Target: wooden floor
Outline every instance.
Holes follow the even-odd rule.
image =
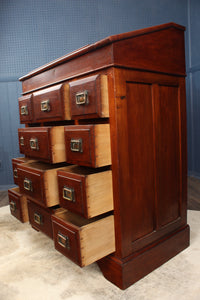
[[[200,179],[199,179],[192,177],[188,177],[188,209],[192,210],[196,210],[200,211]],[[7,191],[0,191],[0,207],[7,205],[8,205],[8,200]]]

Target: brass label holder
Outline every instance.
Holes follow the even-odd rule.
[[[65,248],[69,250],[70,250],[70,244],[69,237],[65,235],[60,232],[58,232],[57,236],[57,240],[58,244],[64,248]]]
[[[34,214],[34,222],[39,225],[42,225],[43,221],[42,223],[42,215],[36,212]]]
[[[73,202],[75,202],[75,193],[73,188],[70,188],[66,186],[64,186],[63,191],[63,199]]]
[[[81,153],[83,152],[82,145],[82,139],[71,139],[70,144],[70,148],[72,152],[81,152]]]
[[[88,91],[86,90],[82,92],[78,92],[75,94],[76,102],[77,105],[84,105],[89,103]]]
[[[41,102],[41,111],[44,112],[49,112],[51,109],[50,104],[50,100],[48,99]]]
[[[24,106],[21,106],[20,112],[21,110],[21,115],[28,115],[28,109],[27,105],[22,105]]]

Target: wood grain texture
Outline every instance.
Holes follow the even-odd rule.
[[[47,122],[52,120],[55,121],[66,120],[71,119],[69,113],[70,111],[68,95],[66,86],[64,85],[69,85],[67,83],[61,84],[52,87],[41,90],[33,93],[33,109],[34,113],[33,118],[33,122]],[[48,101],[48,109],[46,110],[42,110],[41,107],[41,103],[45,101]]]
[[[51,215],[55,213],[57,209],[55,208],[51,208],[45,209],[39,205],[33,202],[28,199],[27,201],[28,205],[28,210],[30,223],[33,228],[38,231],[40,231],[44,233],[49,237],[52,239],[53,239],[53,230],[52,226]],[[41,219],[41,223],[36,222],[34,216],[35,214],[39,215]]]
[[[30,163],[28,164],[21,164],[17,166],[19,177],[19,183],[20,191],[33,201],[44,207],[51,207],[59,204],[58,184],[57,181],[57,170],[63,167],[52,166],[47,164],[39,163]],[[25,188],[24,184],[25,179],[31,182],[31,186],[29,190]]]
[[[68,163],[77,164],[85,166],[93,167],[95,168],[105,166],[111,164],[110,143],[110,129],[109,124],[96,124],[94,125],[79,125],[65,126],[65,138],[66,160]],[[79,141],[81,145],[81,150],[77,151],[72,151],[71,146],[71,141],[75,141]]]
[[[18,129],[19,140],[19,144],[20,152],[25,155],[29,157],[38,159],[41,161],[52,163],[57,163],[64,162],[66,159],[65,153],[64,136],[64,126],[56,126],[58,127],[52,126],[54,127],[48,126],[50,127],[30,127],[22,128]],[[37,145],[36,149],[31,148],[30,143],[31,138],[37,141]],[[24,139],[24,145],[22,145],[20,140],[22,136]]]
[[[112,172],[111,170],[99,172],[95,172],[95,170],[83,168],[75,166],[70,166],[57,172],[58,176],[59,196],[61,206],[66,208],[83,216],[86,218],[90,218],[107,212],[113,210],[113,202],[112,179]],[[68,200],[63,197],[63,191],[66,187],[74,192],[73,193],[72,200]]]
[[[16,188],[9,189],[8,192],[9,203],[10,205],[11,214],[17,218],[17,219],[23,223],[28,222],[29,220],[28,212],[27,201],[26,196],[20,193],[19,187],[14,187]],[[15,207],[14,211],[13,209],[12,211],[11,207],[13,204]]]
[[[71,259],[82,267],[88,265],[101,258],[115,251],[114,226],[114,219],[112,215],[99,219],[93,219],[87,220],[83,218],[68,211],[59,213],[52,216],[53,227],[54,233],[54,238],[55,248],[63,254]],[[69,247],[64,247],[58,243],[58,235],[60,233],[69,239]]]
[[[92,76],[85,77],[81,79],[70,82],[69,81],[70,98],[71,116],[73,119],[90,118],[109,117],[108,105],[107,84],[107,80],[106,75],[101,75],[97,74]],[[82,93],[87,92],[87,100],[85,104],[76,104],[76,93]]]

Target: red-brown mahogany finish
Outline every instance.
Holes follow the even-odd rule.
[[[189,245],[189,228],[186,217],[187,209],[187,161],[185,80],[184,27],[173,23],[169,23],[146,29],[118,35],[110,37],[92,45],[87,46],[38,69],[21,78],[24,95],[48,86],[53,86],[65,81],[72,82],[72,86],[76,86],[75,81],[101,73],[108,77],[109,118],[104,121],[109,122],[111,146],[115,230],[116,252],[102,259],[98,262],[101,269],[106,278],[122,289],[126,288],[177,254]],[[84,130],[75,134],[69,130],[74,130],[75,126],[65,128],[65,137],[67,141],[68,148],[66,156],[70,163],[83,163],[87,166],[95,166],[93,162],[94,149],[88,145],[91,139],[89,132],[93,127],[92,120],[75,120],[76,127]],[[78,261],[77,250],[78,244],[74,234],[73,254],[69,255],[73,261]],[[71,148],[80,144],[80,140],[85,138],[84,149],[71,153]],[[94,123],[103,122],[97,119]]]

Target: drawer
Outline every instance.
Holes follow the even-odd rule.
[[[17,167],[19,187],[21,192],[25,194],[30,199],[35,202],[44,207],[51,207],[59,204],[59,198],[57,178],[57,170],[59,170],[58,166],[54,166],[46,164],[40,163],[30,163],[28,164],[19,164]]]
[[[112,164],[111,163],[110,136],[110,129],[109,124],[97,124],[95,125],[75,125],[65,126],[65,145],[67,162],[80,165],[92,167],[100,167]]]
[[[53,228],[53,232],[55,248],[67,257],[82,267],[90,264],[94,262],[115,251],[114,219],[113,215],[108,216],[101,219],[99,218],[95,218],[88,220],[81,217],[68,211],[67,211],[52,215]]]
[[[108,98],[108,92],[107,75],[95,75],[81,79],[69,83],[70,98],[71,116],[73,119],[88,118],[100,118],[109,117]]]
[[[34,127],[22,128],[18,129],[19,143],[20,153],[24,154],[29,157],[35,158],[42,161],[52,163],[57,163],[64,162],[66,159],[65,153],[64,132],[64,126],[55,126],[53,127]]]
[[[69,168],[63,169],[57,171],[58,177],[59,197],[61,206],[79,214],[87,218],[91,218],[109,211],[113,210],[113,201],[112,178],[112,171],[110,170],[99,172],[95,172],[95,170],[76,166],[74,166]]]
[[[17,165],[23,163],[28,163],[33,162],[35,161],[25,157],[20,157],[18,158],[13,158],[12,161],[13,176],[14,182],[16,185],[20,185],[18,183],[18,178]]]
[[[22,194],[20,192],[19,187],[17,187],[8,190],[8,195],[10,208],[11,214],[17,218],[17,219],[23,223],[28,221],[29,220],[28,216],[27,201],[26,197]]]
[[[62,210],[62,209],[55,207],[51,208],[47,208],[45,209],[37,204],[33,202],[28,199],[27,201],[28,207],[29,220],[31,225],[35,230],[40,231],[44,233],[48,236],[53,239],[53,232],[51,216],[53,214],[57,211]]]
[[[18,97],[19,111],[20,119],[20,123],[31,123],[33,120],[32,100],[32,94],[28,95],[26,95],[19,98]]]
[[[38,91],[33,93],[33,99],[34,121],[36,122],[52,121],[68,120],[70,119],[69,98],[69,88],[68,84],[60,84],[55,86]]]

